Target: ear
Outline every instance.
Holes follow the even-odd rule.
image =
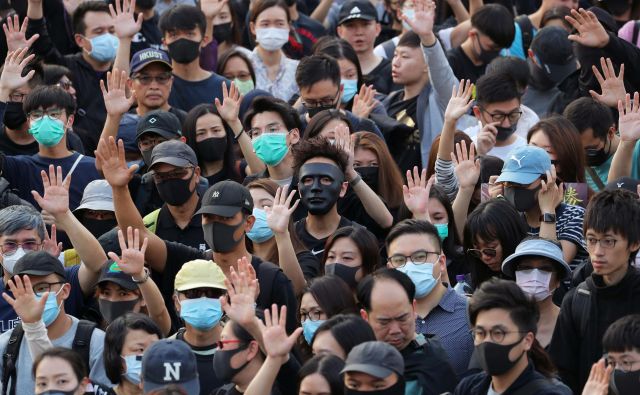
[[[630,251],[635,251],[639,249],[640,249],[640,242],[637,242],[630,245],[629,244]],[[640,252],[638,252],[639,253],[640,255]]]
[[[607,134],[609,140],[613,139],[616,134],[616,128],[615,124],[611,126],[608,131]]]
[[[349,182],[343,182],[341,186],[341,187],[339,195],[340,198],[344,197],[348,189],[349,184],[347,183]]]
[[[414,318],[414,321],[417,317],[417,304],[416,299],[413,299],[412,304],[412,310]]]
[[[532,334],[534,333],[528,332],[524,339],[524,347],[525,351],[530,351],[533,346],[534,340],[535,342],[535,336]]]
[[[68,119],[66,127],[69,128],[71,128],[74,122],[74,114],[72,114],[68,116]]]
[[[64,283],[62,289],[60,293],[60,296],[62,300],[66,300],[69,296],[71,291],[71,285],[68,283]]]
[[[178,314],[179,316],[181,306],[180,303],[180,301],[176,292],[174,292],[172,296],[173,301],[174,303],[174,307],[176,311]]]
[[[381,25],[380,23],[376,23],[375,33],[375,37],[378,37],[381,31]]]
[[[82,35],[78,34],[74,34],[74,41],[79,47],[83,48],[83,43],[84,45],[87,40]]]
[[[247,360],[251,360],[255,358],[255,356],[259,353],[260,349],[258,343],[254,340],[249,343],[249,344],[247,356]]]
[[[185,136],[181,136],[180,138],[179,136],[179,140],[183,142],[184,143],[186,143],[187,140]]]
[[[289,146],[292,146],[296,144],[300,141],[300,131],[296,128],[295,128],[291,130],[289,134]]]
[[[361,309],[360,311],[360,315],[364,320],[368,322],[369,321],[369,317],[368,314],[365,309]]]
[[[344,27],[342,25],[338,25],[340,26],[337,26],[336,31],[339,37],[343,39],[345,38],[343,37]]]
[[[202,43],[201,41],[200,47],[203,48],[205,47],[211,42],[212,38],[206,35],[203,38]]]
[[[249,232],[252,228],[254,224],[256,219],[255,218],[253,215],[248,215],[250,216],[247,216],[245,224],[245,232]]]
[[[256,28],[254,22],[250,22],[249,26],[251,35],[254,37],[256,36]]]
[[[475,116],[478,120],[481,120],[481,112],[478,106],[476,105],[474,105],[473,108],[473,112]]]

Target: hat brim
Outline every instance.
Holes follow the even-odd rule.
[[[501,269],[503,273],[513,278],[515,277],[515,267],[518,261],[525,257],[543,257],[551,260],[559,265],[563,273],[559,276],[561,281],[562,280],[569,278],[571,274],[571,270],[568,264],[562,260],[558,260],[554,255],[538,250],[536,251],[529,250],[520,252],[511,255],[505,259],[502,265]]]
[[[107,211],[116,212],[112,201],[89,201],[77,207],[73,212],[75,213],[83,209],[98,210],[103,211]]]
[[[218,215],[224,217],[232,217],[243,208],[235,206],[211,205],[206,206],[202,206],[195,214],[207,214]]]
[[[394,372],[393,370],[376,365],[368,364],[350,364],[345,366],[341,373],[342,374],[346,372],[360,372],[368,374],[379,379],[383,379],[389,376]]]
[[[225,291],[227,290],[223,283],[222,285],[208,282],[197,282],[199,283],[195,283],[185,284],[175,289],[175,290],[179,292],[200,288],[214,288],[219,289]]]
[[[377,21],[377,17],[376,17],[368,15],[357,14],[359,15],[355,16],[350,15],[346,17],[339,21],[338,25],[341,25],[351,20],[368,20],[366,21],[375,20]]]
[[[154,127],[150,127],[148,128],[136,135],[136,141],[140,139],[140,137],[147,133],[155,133],[165,138],[170,139],[178,137],[181,135],[177,132],[171,132],[164,129],[162,129]]]
[[[513,172],[507,171],[503,171],[495,182],[508,182],[525,185],[530,184],[539,178],[542,174],[535,173]]]
[[[553,76],[554,81],[561,82],[578,69],[577,63],[575,57],[572,56],[570,60],[567,64],[562,65],[550,64],[545,63],[543,69],[549,76]]]
[[[128,290],[134,290],[138,289],[138,285],[136,284],[132,281],[128,281],[120,278],[110,277],[106,277],[101,279],[97,282],[97,284],[101,284],[107,282],[111,282],[116,284]]]
[[[169,386],[177,386],[184,390],[188,394],[200,394],[200,385],[198,377],[197,377],[188,381],[180,383],[154,383],[144,379],[143,383],[144,393],[148,393],[157,390],[165,388]]]
[[[168,62],[164,60],[160,59],[155,59],[150,61],[142,63],[135,68],[131,70],[131,71],[130,75],[134,73],[138,72],[148,66],[155,63],[159,63],[166,66],[169,70],[173,70],[172,65]]]
[[[194,164],[187,160],[182,158],[172,157],[160,157],[155,159],[154,159],[149,167],[150,169],[155,165],[159,163],[163,163],[171,165],[178,167],[187,167],[191,165],[196,165],[198,164]]]
[[[35,276],[46,276],[52,274],[56,274],[66,278],[66,274],[64,274],[64,270],[60,271],[50,270],[42,270],[28,269],[30,270],[26,270],[19,272],[21,273],[13,273],[13,274],[12,278],[19,275],[20,276],[26,275]]]

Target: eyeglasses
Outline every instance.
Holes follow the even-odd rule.
[[[338,103],[336,103],[337,99],[340,94],[339,90],[338,93],[332,98],[326,98],[319,100],[308,100],[302,99],[302,103],[307,109],[311,108],[326,107],[334,106]]]
[[[487,113],[491,118],[493,122],[498,122],[502,123],[505,119],[506,118],[508,118],[510,124],[514,124],[517,123],[520,118],[522,114],[522,111],[518,110],[511,112],[507,114],[503,113],[490,113],[484,109],[480,108],[483,112]]]
[[[27,94],[16,92],[9,94],[10,101],[15,102],[23,102],[23,101]]]
[[[59,81],[56,85],[66,91],[67,91],[74,86],[73,85],[71,81]]]
[[[400,254],[395,254],[391,256],[387,259],[390,264],[395,268],[400,268],[404,267],[409,260],[415,264],[434,263],[441,252],[434,252],[423,250],[419,250],[407,256]]]
[[[64,110],[56,108],[51,108],[53,109],[41,110],[34,110],[29,113],[28,116],[33,120],[39,119],[46,115],[50,117],[55,119],[59,119],[60,117],[64,112]]]
[[[195,299],[203,297],[215,299],[218,299],[223,296],[227,293],[223,290],[214,288],[196,288],[182,291],[178,291],[182,294],[188,299]]]
[[[55,282],[49,283],[45,282],[36,284],[32,287],[33,291],[37,296],[41,296],[46,292],[51,292],[51,288],[55,285],[62,285],[66,283],[67,282],[62,281],[58,281],[60,282]]]
[[[18,243],[10,241],[5,241],[0,247],[2,251],[3,255],[10,256],[16,252],[19,247],[26,251],[35,251],[39,249],[42,244],[35,241],[27,241],[22,243]]]
[[[476,327],[470,331],[476,343],[480,343],[484,341],[488,333],[491,340],[495,343],[502,343],[507,334],[514,333],[528,333],[523,331],[507,331],[498,327],[493,328],[488,331],[480,327]]]
[[[253,128],[249,130],[249,136],[253,139],[257,138],[263,134],[286,132],[286,127],[280,123],[277,122],[266,125],[264,129],[257,128]]]
[[[184,168],[180,168],[176,169],[166,172],[162,172],[152,171],[150,172],[155,182],[160,183],[169,180],[177,179],[181,179],[188,175],[191,169],[195,170],[195,167],[188,167]]]
[[[610,249],[614,248],[617,241],[616,239],[611,238],[607,238],[599,239],[592,237],[588,237],[586,238],[587,248],[591,249],[595,248],[596,244],[600,244],[600,247],[604,249]]]
[[[165,73],[154,76],[143,74],[138,74],[132,77],[143,85],[150,85],[154,81],[161,85],[165,85],[170,81],[172,77],[171,73]]]
[[[614,359],[610,358],[608,354],[605,354],[604,357],[605,357],[605,361],[607,366],[613,366],[614,369],[624,372],[628,372],[633,371],[633,367],[636,363],[640,363],[640,361],[632,361],[626,360],[618,362]]]
[[[480,259],[482,258],[483,254],[491,258],[495,257],[497,254],[497,250],[493,248],[487,248],[485,249],[469,249],[467,250],[467,254],[473,257]]]
[[[237,344],[242,345],[247,344],[241,340],[234,339],[230,339],[228,340],[220,340],[216,342],[216,347],[217,345],[218,350],[224,350],[224,346],[228,344]]]
[[[167,141],[167,139],[160,137],[150,137],[146,138],[141,138],[138,142],[138,146],[141,151],[147,151],[151,149],[157,145],[165,141]]]
[[[307,319],[311,321],[319,321],[324,313],[321,309],[316,309],[308,312],[301,312],[300,315],[300,321],[303,322],[307,320]]]

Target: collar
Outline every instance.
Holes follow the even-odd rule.
[[[451,313],[455,312],[455,307],[457,302],[457,298],[458,294],[454,290],[454,289],[450,287],[443,283],[441,283],[447,287],[447,289],[445,293],[438,304],[439,307],[445,311]]]
[[[177,226],[174,219],[169,211],[166,203],[164,203],[160,209],[158,216],[157,223],[157,228],[169,229]],[[188,228],[202,228],[202,220],[200,214],[194,214],[200,209],[201,203],[201,197],[199,196],[198,202],[193,215],[188,225]]]

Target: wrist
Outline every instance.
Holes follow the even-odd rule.
[[[276,238],[276,242],[281,239],[286,239],[290,238],[290,235],[287,227],[284,231],[278,231],[272,230]]]
[[[346,170],[345,175],[348,182],[350,183],[355,180],[358,176],[359,175],[352,166]]]
[[[139,273],[131,277],[134,283],[138,284],[139,285],[145,283],[149,279],[150,275],[150,270],[143,266],[143,270]]]
[[[436,43],[436,38],[435,33],[431,32],[420,36],[422,46],[428,48],[433,47]]]
[[[225,120],[231,129],[234,133],[234,135],[238,136],[241,131],[242,133],[243,126],[239,119],[237,117],[231,121],[227,121]]]
[[[123,42],[127,43],[131,43],[133,36],[117,36],[117,37],[120,42],[121,45]]]

